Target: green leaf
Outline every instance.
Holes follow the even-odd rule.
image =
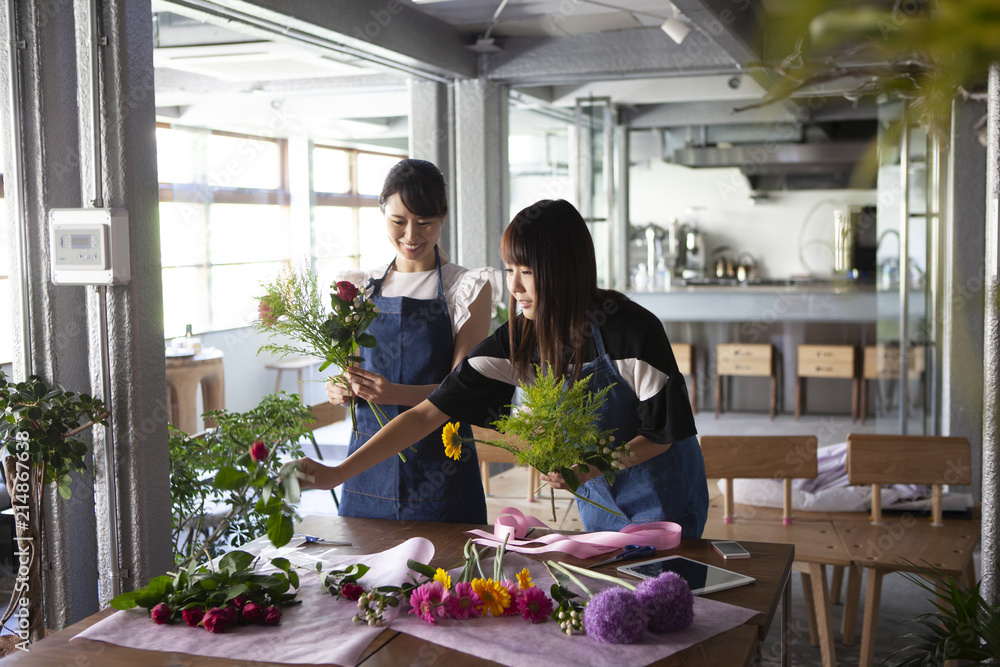
[[[270,516],[267,521],[267,534],[273,545],[277,547],[283,546],[289,542],[293,534],[293,523],[289,517],[279,513],[275,513]]]
[[[271,559],[271,564],[278,569],[288,573],[291,565],[289,560],[282,557]]]
[[[408,568],[418,573],[428,577],[433,578],[436,573],[436,569],[412,559],[408,559],[407,564]]]
[[[72,490],[70,486],[62,484],[58,484],[57,487],[60,496],[65,500],[70,500],[72,496]]]
[[[231,585],[228,589],[226,593],[226,601],[232,600],[238,596],[243,594],[247,592],[249,588],[245,583],[241,583],[239,584]]]
[[[324,329],[327,336],[335,343],[340,343],[348,339],[351,334],[351,330],[343,326],[335,320],[331,319],[324,323]]]
[[[239,550],[235,550],[227,553],[219,560],[219,570],[231,575],[238,571],[248,569],[253,562],[255,557],[248,553]]]
[[[297,589],[299,586],[299,577],[296,571],[293,570],[288,572],[288,579],[292,586]]]
[[[246,485],[249,479],[248,473],[238,470],[232,466],[226,465],[219,469],[215,477],[215,486],[222,490],[230,491],[240,489]]]
[[[137,592],[134,591],[123,593],[115,597],[110,601],[110,605],[117,610],[126,610],[134,608],[137,606]]]
[[[369,334],[365,333],[360,333],[355,338],[359,345],[363,347],[372,348],[376,347],[376,341],[375,337]]]
[[[363,363],[365,360],[363,357],[355,355],[349,355],[345,357],[347,361],[359,364]]]

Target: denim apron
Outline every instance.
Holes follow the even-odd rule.
[[[485,524],[487,519],[485,499],[475,446],[465,445],[459,462],[445,456],[440,428],[402,452],[407,462],[394,455],[344,483],[340,515],[372,518]],[[381,291],[385,278],[394,265],[390,264],[382,278],[374,281],[372,298],[380,313],[368,330],[377,340],[376,347],[366,351],[362,368],[381,374],[390,382],[408,385],[438,384],[451,372],[454,352],[454,334],[441,279],[440,259],[435,247],[438,281],[437,298],[383,297]],[[372,410],[364,401],[359,401],[356,412],[358,432],[352,434],[349,453],[353,453],[381,428]],[[390,420],[405,410],[407,406],[379,405]],[[459,434],[471,439],[471,427],[464,424]]]
[[[620,511],[624,517],[615,516],[586,502],[576,501],[585,530],[590,532],[604,530],[618,531],[627,524],[655,521],[671,521],[681,525],[683,537],[700,537],[707,519],[708,491],[703,459],[697,437],[691,436],[672,443],[665,451],[646,461],[618,472],[613,485],[609,485],[603,476],[593,478],[580,487],[577,493],[606,507]],[[613,429],[616,442],[619,446],[637,437],[640,424],[637,410],[639,401],[635,393],[618,372],[610,357],[606,352],[598,328],[591,324],[597,357],[582,368],[580,378],[592,375],[588,386],[592,392],[613,384],[599,418],[599,429]]]

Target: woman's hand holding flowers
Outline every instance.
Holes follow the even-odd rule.
[[[556,472],[550,472],[545,474],[540,474],[540,480],[555,489],[571,490],[570,485],[565,481],[560,473]],[[571,467],[577,475],[580,485],[594,478],[602,475],[601,471],[591,466],[588,473],[584,473],[579,470],[579,466],[575,465]]]

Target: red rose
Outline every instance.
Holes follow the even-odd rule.
[[[364,592],[362,586],[356,583],[349,582],[342,585],[340,591],[340,596],[345,599],[355,601],[359,599]]]
[[[247,597],[243,595],[239,595],[229,601],[229,604],[237,609],[241,609],[249,601]]]
[[[205,615],[204,609],[200,607],[195,607],[197,608],[187,609],[182,611],[183,620],[191,627],[197,627]]]
[[[270,606],[265,609],[264,616],[264,625],[276,625],[280,623],[282,612],[278,607]]]
[[[250,623],[264,623],[265,609],[262,605],[252,602],[247,602],[242,608],[242,615],[245,620]]]
[[[267,458],[269,454],[266,444],[261,440],[255,440],[251,446],[249,452],[252,460],[257,463]]]
[[[352,283],[348,281],[340,281],[336,283],[337,295],[340,299],[350,304],[355,299],[358,294],[358,288]]]
[[[203,627],[210,632],[215,633],[221,633],[229,623],[227,621],[227,615],[223,608],[210,608],[204,615],[202,621]]]
[[[171,615],[171,611],[169,607],[166,603],[159,603],[152,608],[151,615],[152,620],[157,624],[165,624],[170,622]]]
[[[228,625],[235,625],[238,621],[239,613],[235,607],[229,606],[219,608],[220,612]]]

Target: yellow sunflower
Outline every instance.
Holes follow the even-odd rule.
[[[480,608],[484,614],[487,613],[493,616],[498,617],[503,615],[505,609],[509,608],[511,603],[510,593],[504,584],[493,580],[492,578],[486,579],[476,578],[471,583],[472,587],[482,602]]]
[[[441,583],[446,590],[451,590],[451,578],[448,572],[441,568],[437,568],[436,572],[433,578],[433,581]]]
[[[521,571],[516,574],[517,581],[520,589],[526,589],[534,587],[531,577],[530,573],[527,568],[523,568]]]
[[[459,460],[461,456],[462,444],[463,439],[459,436],[458,431],[460,424],[459,422],[449,422],[444,427],[442,433],[442,440],[445,447],[445,455],[455,460]]]

